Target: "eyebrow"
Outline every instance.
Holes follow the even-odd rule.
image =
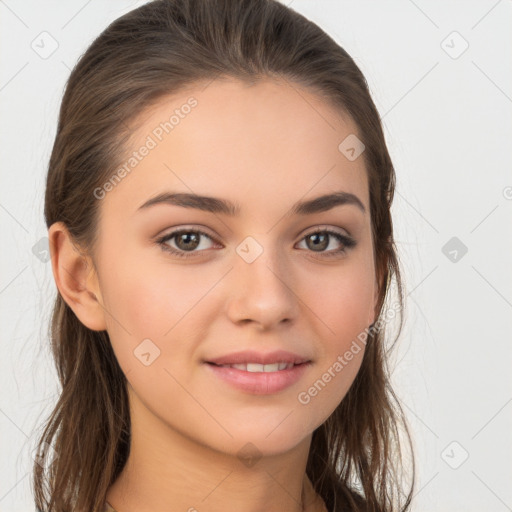
[[[240,208],[239,204],[223,199],[189,193],[182,193],[164,192],[148,200],[140,206],[138,210],[144,210],[152,206],[160,204],[166,204],[202,210],[207,212],[223,214],[230,216],[237,216],[240,212]],[[289,213],[293,215],[305,215],[318,213],[327,211],[342,205],[354,205],[364,213],[366,213],[366,208],[358,197],[351,193],[341,191],[320,196],[310,200],[296,202],[291,208]]]

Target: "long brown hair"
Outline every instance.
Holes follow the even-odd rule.
[[[115,20],[94,41],[78,61],[67,82],[48,170],[44,211],[47,227],[58,221],[64,222],[77,246],[93,255],[97,231],[100,204],[93,191],[107,181],[122,160],[130,135],[129,123],[161,98],[189,86],[223,76],[251,82],[274,76],[311,91],[353,118],[366,149],[363,154],[368,175],[372,227],[377,277],[380,284],[377,323],[383,319],[393,277],[397,285],[399,306],[403,310],[403,292],[390,212],[395,186],[395,172],[385,142],[380,119],[364,77],[352,58],[313,22],[275,0],[157,0],[148,3]],[[126,380],[113,352],[107,332],[90,330],[82,324],[58,291],[51,321],[51,346],[62,390],[40,438],[33,473],[35,503],[40,512],[101,511],[108,489],[122,471],[130,450],[130,421]],[[414,460],[411,439],[400,404],[389,383],[388,354],[402,330],[403,317],[400,313],[400,328],[390,348],[385,346],[385,327],[369,330],[362,365],[350,389],[331,416],[314,431],[306,471],[314,487],[330,510],[403,511],[409,509],[414,485]],[[406,433],[412,466],[406,475],[401,434]],[[405,493],[404,475],[412,480]]]

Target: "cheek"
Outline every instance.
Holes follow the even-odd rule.
[[[315,314],[317,318],[324,326],[323,332],[327,333],[327,339],[336,340],[338,344],[349,343],[352,337],[357,335],[369,325],[368,319],[373,308],[374,286],[373,271],[365,265],[356,263],[325,274],[319,278],[317,273],[314,281],[309,284],[303,293],[307,304]]]
[[[115,267],[104,274],[102,281],[102,295],[104,302],[107,329],[112,345],[120,364],[127,373],[135,362],[134,351],[145,339],[154,340],[157,346],[161,345],[160,340],[164,332],[168,332],[177,320],[179,314],[174,308],[176,301],[176,292],[174,288],[167,286],[163,279],[158,279],[158,274],[141,260],[135,261],[124,253],[116,261]]]
[[[373,307],[374,289],[373,269],[362,260],[355,260],[340,268],[315,280],[315,286],[311,285],[302,293],[309,299],[307,304],[315,314],[309,315],[317,324],[316,331],[321,338],[320,348],[322,352],[318,368],[309,388],[304,390],[304,400],[299,402],[303,404],[308,403],[329,415],[344,397],[354,380],[360,368],[365,349],[365,335],[367,331],[369,314]]]
[[[182,274],[169,266],[158,264],[139,251],[132,250],[132,254],[128,251],[118,257],[114,268],[103,278],[105,294],[104,298],[105,306],[114,318],[107,319],[113,329],[118,329],[120,324],[136,337],[142,336],[160,338],[186,313],[187,306],[197,293],[197,287],[192,288]]]
[[[310,318],[318,318],[316,332],[322,340],[318,346],[321,351],[317,368],[297,397],[298,403],[309,410],[309,417],[322,422],[328,418],[346,395],[360,368],[365,350],[365,330],[368,326],[368,313],[372,304],[373,290],[371,280],[364,271],[357,272],[354,267],[352,272],[340,274],[325,281],[323,289],[313,287],[308,293],[313,302],[308,304],[317,315],[310,315]]]
[[[210,273],[202,278],[191,266],[167,265],[163,258],[157,263],[145,264],[142,256],[138,258],[126,254],[117,260],[114,268],[102,278],[102,288],[107,326],[112,345],[121,366],[126,373],[135,368],[139,369],[140,363],[136,358],[138,347],[145,340],[150,339],[156,346],[155,352],[159,354],[152,367],[159,367],[171,361],[187,361],[195,345],[187,340],[194,339],[194,332],[206,323],[214,310],[208,300],[203,300],[219,277]]]

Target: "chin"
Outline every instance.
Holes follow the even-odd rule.
[[[246,428],[234,430],[229,430],[233,437],[228,439],[224,436],[219,445],[213,447],[222,452],[238,457],[243,463],[245,459],[251,460],[263,457],[276,456],[292,450],[302,443],[310,441],[309,436],[313,433],[304,431],[302,427],[289,425],[284,426],[285,420],[278,426],[270,427],[267,422],[260,424],[254,424]]]

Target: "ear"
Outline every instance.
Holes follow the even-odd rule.
[[[60,294],[83,325],[94,331],[106,330],[105,314],[97,275],[90,258],[82,254],[73,241],[65,224],[61,222],[56,222],[49,227],[48,234],[49,244],[53,275]]]

